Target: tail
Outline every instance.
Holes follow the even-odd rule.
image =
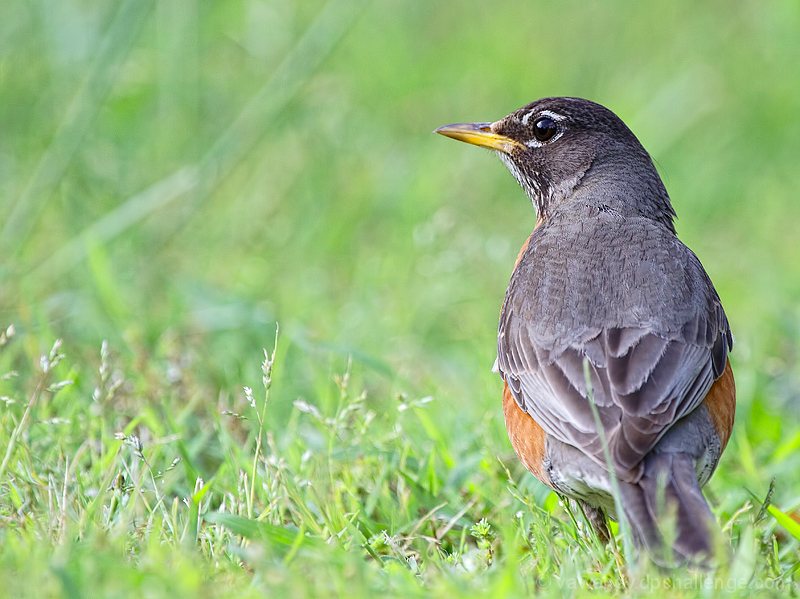
[[[654,561],[661,565],[675,565],[688,562],[698,565],[707,565],[715,555],[718,528],[712,512],[701,491],[696,478],[693,459],[686,453],[652,453],[645,459],[644,474],[639,483],[622,485],[621,491],[623,503],[637,545],[645,547]]]

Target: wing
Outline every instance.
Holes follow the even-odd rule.
[[[588,367],[588,380],[618,475],[624,478],[635,477],[640,462],[673,424],[696,408],[702,401],[713,383],[724,370],[729,344],[728,335],[720,335],[712,347],[671,340],[641,329],[607,329],[579,347],[571,346],[554,358],[533,340],[526,328],[512,321],[511,326],[500,340],[498,366],[519,406],[530,415],[553,437],[580,449],[600,464],[605,465],[599,434],[589,403],[589,390],[584,362]]]
[[[536,260],[535,248],[529,251],[512,280],[502,312],[498,338],[498,367],[519,407],[532,416],[549,435],[577,448],[605,467],[599,434],[589,402],[590,389],[606,436],[617,475],[627,480],[638,480],[641,461],[675,422],[695,409],[702,401],[715,380],[722,374],[733,338],[716,291],[694,255],[681,244],[676,251],[685,252],[686,270],[662,285],[675,285],[675,289],[649,303],[629,301],[598,285],[592,297],[582,297],[585,304],[616,305],[619,313],[607,312],[598,317],[596,311],[565,300],[563,305],[551,305],[557,294],[541,294],[536,287],[536,273],[547,269],[541,262],[528,269],[524,263]],[[643,313],[646,305],[661,306],[671,317]],[[565,297],[570,298],[568,267],[559,272],[559,281],[565,281]],[[550,305],[536,304],[537,296],[550,297]],[[631,287],[620,274],[620,288]],[[680,302],[680,309],[669,304],[670,300]]]

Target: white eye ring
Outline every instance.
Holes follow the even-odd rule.
[[[531,117],[536,116],[537,120],[543,118],[548,118],[558,124],[565,120],[564,116],[548,110],[542,110],[544,111],[526,113],[521,120],[522,125],[527,126]],[[537,148],[555,141],[559,139],[564,134],[564,127],[559,127],[558,132],[552,137],[544,141],[541,141],[534,138],[523,143],[530,148]]]
[[[532,111],[527,113],[522,117],[521,122],[523,125],[527,125],[531,117],[535,116],[540,117],[547,117],[551,119],[557,123],[559,123],[565,120],[564,116],[554,112],[547,110],[536,112]]]

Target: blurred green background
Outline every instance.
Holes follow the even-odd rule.
[[[699,255],[723,299],[737,342],[732,356],[739,392],[737,432],[723,465],[734,479],[765,482],[776,472],[739,466],[736,447],[749,443],[760,458],[798,448],[800,313],[800,75],[800,4],[795,0],[644,3],[567,1],[433,2],[318,0],[3,0],[0,14],[0,325],[14,324],[31,356],[45,351],[60,336],[70,357],[97,356],[102,339],[136,363],[160,365],[167,374],[190,368],[205,384],[200,406],[232,405],[242,385],[258,381],[261,347],[271,347],[276,320],[282,334],[269,418],[278,432],[299,396],[321,402],[334,395],[331,377],[353,356],[353,373],[377,407],[392,405],[394,393],[433,397],[431,416],[455,446],[484,433],[508,454],[499,403],[500,381],[491,371],[499,309],[517,250],[535,224],[533,208],[504,167],[492,154],[433,135],[432,129],[451,122],[494,120],[541,96],[583,96],[610,107],[631,127],[654,157],[674,203],[680,237]]]

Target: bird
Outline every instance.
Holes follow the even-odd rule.
[[[708,565],[725,552],[715,517],[701,490],[714,472],[732,433],[735,411],[735,384],[728,354],[735,343],[719,295],[697,256],[677,238],[670,198],[650,156],[635,135],[614,112],[597,103],[581,98],[551,97],[532,102],[495,122],[460,123],[437,128],[436,133],[495,151],[533,203],[537,223],[519,252],[500,312],[495,369],[503,379],[503,412],[508,436],[520,461],[540,482],[579,504],[601,541],[608,542],[607,518],[626,519],[635,545],[659,565]]]

